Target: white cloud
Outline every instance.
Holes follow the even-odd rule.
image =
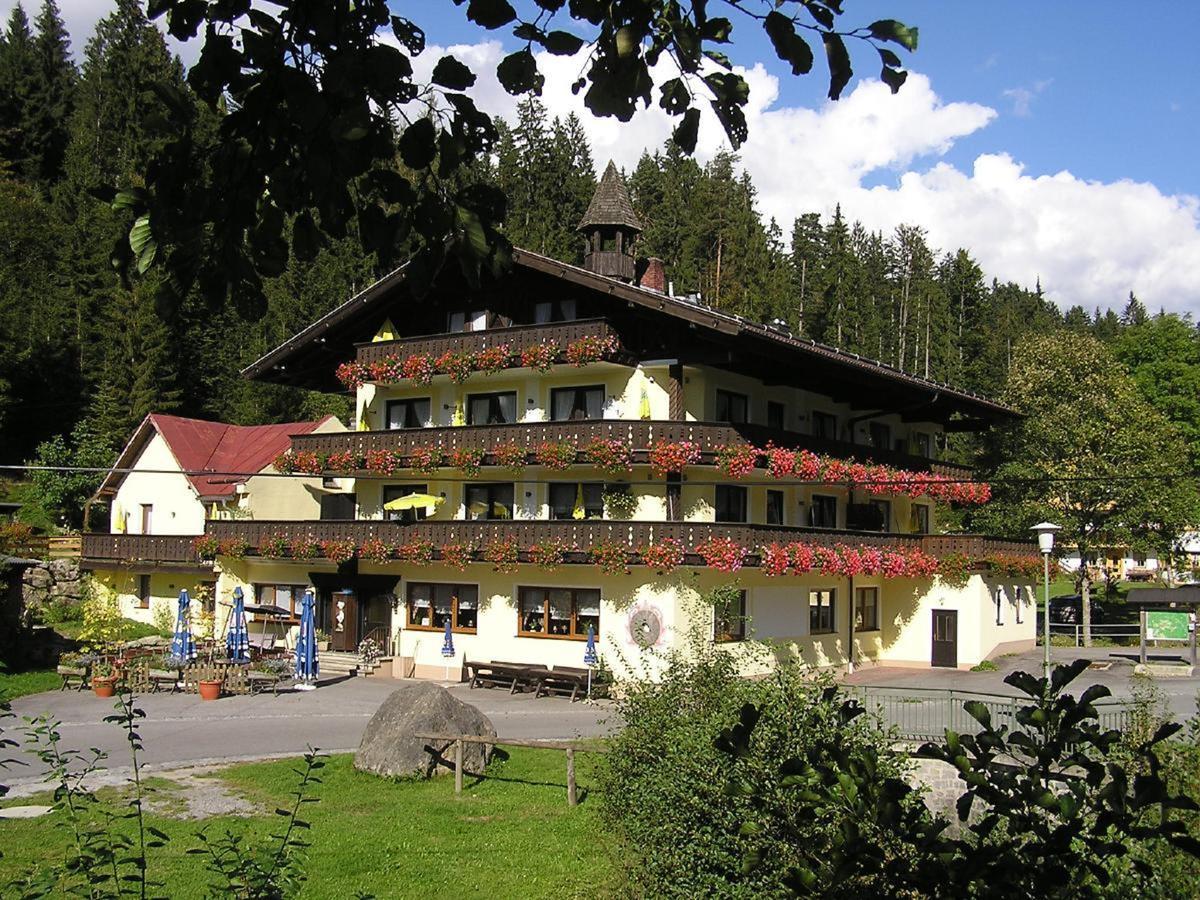
[[[1002,95],[1012,101],[1013,109],[1013,114],[1019,117],[1027,117],[1031,115],[1033,101],[1052,83],[1052,79],[1038,80],[1029,86],[1020,86],[1003,90]]]

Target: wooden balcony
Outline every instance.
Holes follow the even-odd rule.
[[[515,520],[499,521],[423,521],[411,523],[376,520],[333,521],[271,521],[233,520],[208,522],[207,532],[220,540],[241,536],[252,549],[271,536],[282,535],[290,539],[306,536],[318,540],[353,541],[357,547],[375,537],[394,544],[420,540],[432,543],[435,548],[454,543],[469,544],[481,549],[492,539],[514,538],[522,549],[543,541],[557,541],[580,550],[568,556],[568,562],[585,562],[585,549],[606,542],[623,543],[632,550],[671,537],[689,550],[711,537],[730,538],[745,547],[756,548],[766,544],[799,541],[822,546],[848,545],[897,550],[918,548],[937,556],[952,552],[963,553],[978,561],[992,554],[1037,555],[1034,542],[1012,542],[976,535],[916,535],[759,525],[695,522]],[[689,552],[685,563],[700,566],[701,558]]]
[[[188,571],[207,571],[211,569],[211,565],[201,560],[196,554],[193,547],[194,536],[87,533],[82,535],[81,564],[84,568],[126,568],[130,567]]]
[[[540,344],[553,342],[563,349],[572,342],[584,337],[607,338],[620,338],[612,326],[605,319],[587,319],[565,322],[515,326],[460,333],[452,333],[411,337],[390,341],[364,343],[356,345],[356,361],[362,364],[370,364],[392,356],[428,355],[436,356],[448,351],[457,352],[475,352],[507,343],[514,354]]]
[[[693,441],[705,449],[701,463],[715,464],[714,447],[747,442],[763,447],[769,442],[793,449],[804,449],[838,458],[867,460],[913,471],[927,471],[953,478],[971,478],[971,468],[901,453],[770,428],[761,425],[702,422],[637,420],[577,420],[573,421],[534,422],[505,425],[486,425],[311,434],[292,437],[292,447],[297,451],[309,451],[321,454],[345,451],[362,458],[371,450],[388,450],[406,457],[414,448],[436,446],[448,453],[459,448],[489,451],[498,445],[513,443],[531,449],[543,441],[570,441],[581,447],[596,438],[619,439],[633,446],[635,463],[646,464],[648,447],[655,442]],[[492,460],[485,456],[484,465],[492,464]]]

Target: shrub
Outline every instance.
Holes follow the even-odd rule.
[[[64,597],[60,597],[43,607],[40,614],[41,621],[45,624],[50,626],[83,621],[82,603]]]
[[[822,691],[828,682],[795,663],[785,663],[769,678],[757,682],[738,677],[732,655],[715,649],[708,635],[692,632],[681,649],[668,651],[660,680],[636,680],[623,684],[615,704],[624,728],[614,736],[599,773],[601,815],[623,844],[632,896],[748,898],[779,895],[775,878],[782,871],[774,862],[746,876],[739,875],[746,842],[737,829],[752,814],[750,799],[727,791],[735,763],[715,748],[714,736],[734,721],[744,703],[755,703],[763,709],[751,765],[770,771],[792,755],[803,754],[820,740],[834,735],[848,746],[865,747],[878,755],[882,775],[899,774],[904,760],[890,751],[886,736],[864,722],[846,726],[838,720],[836,707],[825,702]],[[765,852],[783,840],[777,836],[764,840]],[[812,828],[826,827],[816,820]]]

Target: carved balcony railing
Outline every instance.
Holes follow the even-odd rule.
[[[581,448],[594,438],[619,439],[634,448],[634,462],[646,464],[648,447],[655,442],[693,441],[706,450],[700,462],[714,464],[713,448],[749,442],[761,448],[770,442],[783,447],[808,450],[837,458],[867,460],[913,471],[928,471],[951,478],[971,478],[971,468],[902,453],[756,425],[685,421],[623,420],[575,420],[571,421],[530,422],[507,425],[481,425],[299,435],[292,437],[292,449],[323,454],[346,451],[359,458],[374,450],[387,450],[405,456],[415,448],[437,446],[447,453],[459,448],[489,451],[499,445],[513,443],[531,449],[543,441],[571,441]],[[493,461],[485,456],[484,465]]]
[[[568,344],[585,337],[606,338],[620,338],[612,326],[605,319],[588,319],[565,322],[515,326],[469,332],[419,336],[386,341],[357,344],[356,361],[368,365],[391,356],[405,357],[415,355],[437,356],[445,352],[475,352],[507,343],[514,354],[543,343],[554,342],[564,351]]]
[[[99,567],[135,563],[161,565],[165,567],[198,567],[206,564],[197,556],[193,546],[194,537],[185,535],[155,535],[87,533],[81,536],[81,561],[84,566]]]

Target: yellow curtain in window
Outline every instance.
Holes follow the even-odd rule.
[[[461,397],[456,400],[455,407],[453,412],[451,425],[455,427],[464,426],[466,423],[466,418],[464,405]]]
[[[126,519],[126,513],[119,504],[114,504],[113,511],[113,529],[114,533],[125,533],[127,528]]]
[[[583,520],[586,516],[582,486],[581,483],[577,485],[577,492],[574,507],[572,513],[573,520]]]
[[[651,407],[647,389],[643,383],[641,388],[639,412],[640,419],[648,421],[651,417]]]
[[[372,342],[392,341],[396,339],[396,329],[390,318],[386,318],[372,339]]]

